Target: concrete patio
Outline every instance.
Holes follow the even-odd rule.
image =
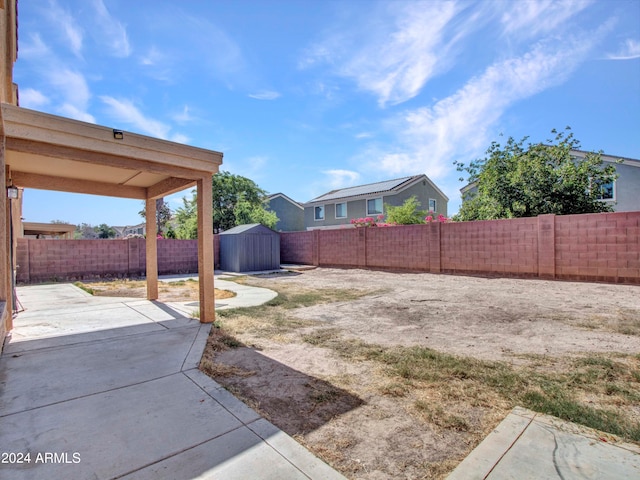
[[[186,304],[165,304],[130,298],[93,297],[71,284],[18,287],[18,296],[25,309],[15,320],[15,328],[0,358],[0,443],[3,452],[15,454],[9,463],[0,463],[0,479],[164,478],[181,479],[204,478],[302,478],[321,479],[344,478],[197,369],[210,327],[183,314],[196,309]],[[268,300],[274,294],[268,290],[251,294]],[[29,463],[20,455],[28,453]]]

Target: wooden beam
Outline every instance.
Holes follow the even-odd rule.
[[[198,229],[198,256],[199,290],[200,323],[211,323],[215,321],[214,291],[214,257],[213,234],[213,203],[212,184],[211,177],[207,176],[197,181],[197,207]]]
[[[194,186],[196,182],[191,180],[179,178],[171,177],[155,184],[147,188],[147,198],[152,199],[161,198]]]
[[[141,199],[143,200],[147,198],[147,192],[145,187],[127,186],[123,185],[53,176],[22,172],[13,170],[12,173],[13,184],[20,187],[69,192],[87,194],[91,194],[126,198]]]
[[[157,249],[157,236],[156,213],[156,203],[155,199],[146,199],[146,206],[146,273],[147,295],[147,300],[158,300],[158,272]]]
[[[19,138],[6,137],[6,150],[54,158],[61,158],[80,162],[103,165],[111,167],[128,169],[195,180],[201,176],[203,172],[188,168],[159,163],[147,160],[108,153],[52,144]]]

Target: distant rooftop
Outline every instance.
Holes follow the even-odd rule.
[[[414,180],[423,177],[427,177],[424,175],[415,175],[401,178],[357,186],[334,190],[313,199],[307,203],[312,203],[351,197],[353,197],[383,193],[395,190],[404,185]]]

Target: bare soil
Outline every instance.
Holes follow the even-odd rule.
[[[444,478],[502,419],[515,404],[479,383],[464,383],[464,372],[448,381],[413,381],[389,374],[389,367],[371,358],[372,345],[382,349],[403,346],[419,346],[467,358],[505,363],[509,368],[545,372],[571,372],[574,358],[607,358],[640,372],[640,290],[638,286],[477,277],[333,269],[318,269],[291,276],[251,277],[246,283],[287,292],[336,289],[360,292],[360,298],[335,301],[258,316],[221,317],[223,330],[214,328],[200,368],[350,479]],[[628,393],[629,402],[623,404],[597,392],[583,393],[584,401],[603,408],[622,408],[633,421],[640,422],[640,383],[631,384],[636,391]],[[269,329],[263,324],[272,318]],[[632,382],[640,382],[637,372]]]

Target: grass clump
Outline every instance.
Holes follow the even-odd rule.
[[[638,403],[640,397],[639,358],[631,356],[618,360],[601,356],[590,356],[574,359],[563,372],[541,372],[529,367],[515,367],[504,362],[494,362],[448,354],[422,347],[384,347],[341,337],[335,329],[322,329],[303,336],[304,341],[313,345],[332,349],[341,357],[356,360],[372,360],[380,363],[393,382],[381,386],[381,393],[392,396],[405,396],[411,393],[437,392],[438,399],[427,401],[419,399],[414,402],[415,409],[427,420],[439,426],[456,430],[465,430],[470,427],[462,414],[452,413],[451,408],[456,405],[477,406],[489,406],[497,402],[508,408],[518,405],[616,435],[628,440],[640,442],[640,424],[626,413],[627,407]],[[588,396],[599,400],[593,405],[580,399]]]
[[[74,282],[73,285],[90,294],[91,295],[95,295],[95,290],[81,282]]]

